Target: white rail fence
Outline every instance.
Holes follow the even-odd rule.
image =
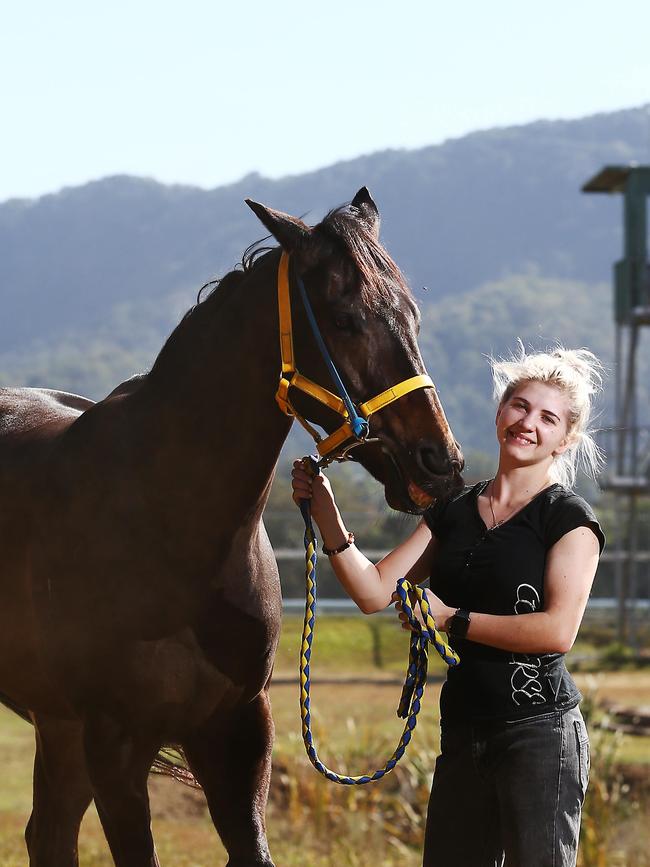
[[[318,597],[318,610],[324,614],[351,614],[358,613],[355,603],[346,598],[332,598]],[[595,613],[614,611],[618,608],[619,602],[616,597],[605,597],[591,596],[587,608]],[[275,553],[277,561],[288,560],[304,560],[305,554],[304,549],[294,548],[276,548]],[[614,564],[625,560],[629,554],[623,551],[604,551],[601,557],[601,564]],[[284,598],[283,603],[283,610],[287,613],[295,613],[304,610],[304,598]],[[650,598],[628,598],[627,607],[638,612],[650,610]],[[368,549],[363,552],[370,560],[379,560],[389,552],[381,549]],[[634,556],[636,562],[642,564],[650,564],[650,551],[637,551]],[[382,614],[394,615],[393,609],[389,606]]]

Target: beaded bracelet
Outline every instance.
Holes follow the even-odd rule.
[[[350,531],[347,536],[347,540],[338,547],[333,549],[328,548],[323,545],[322,550],[325,555],[330,556],[336,555],[346,550],[354,543],[355,539],[354,533]]]

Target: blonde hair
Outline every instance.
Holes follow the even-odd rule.
[[[593,398],[602,388],[602,364],[594,354],[586,349],[569,350],[559,345],[548,351],[527,354],[524,344],[519,339],[517,352],[506,359],[489,358],[494,384],[494,398],[501,404],[508,400],[518,386],[526,382],[540,382],[554,386],[568,397],[570,406],[567,427],[571,442],[566,451],[555,457],[551,470],[553,480],[568,488],[574,486],[578,467],[595,480],[604,462],[603,455],[588,428],[591,415]]]

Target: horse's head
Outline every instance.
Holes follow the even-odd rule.
[[[293,334],[296,364],[301,374],[331,390],[335,390],[294,285],[297,277],[302,279],[325,342],[353,403],[357,406],[393,386],[425,372],[417,341],[419,310],[399,270],[379,242],[379,213],[368,191],[363,187],[348,206],[330,212],[320,224],[310,227],[300,220],[251,201],[247,203],[290,256],[292,281]],[[370,442],[355,447],[350,456],[362,463],[385,487],[387,503],[400,511],[421,512],[432,500],[458,488],[463,461],[434,388],[419,386],[370,416]],[[300,414],[331,432],[341,425],[341,417],[311,397],[291,387],[291,402]]]

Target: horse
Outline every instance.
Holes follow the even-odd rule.
[[[347,205],[334,209],[316,226],[255,202],[246,201],[279,246],[248,248],[239,267],[208,285],[168,338],[149,371],[125,381],[98,403],[60,391],[34,388],[0,389],[0,544],[2,552],[0,623],[0,693],[5,704],[34,724],[36,736],[33,806],[25,834],[31,867],[71,867],[78,864],[77,841],[81,819],[93,798],[116,867],[152,867],[158,863],[151,831],[147,781],[154,760],[165,744],[179,745],[204,792],[213,823],[227,851],[229,867],[273,867],[264,825],[274,731],[268,692],[281,621],[281,593],[277,567],[262,518],[278,457],[293,420],[274,401],[280,361],[276,282],[281,255],[290,255],[290,290],[294,311],[296,359],[311,380],[330,385],[329,373],[311,338],[295,282],[303,280],[323,335],[352,399],[357,402],[425,369],[417,344],[418,310],[403,277],[379,241],[379,211],[365,187]],[[369,438],[349,454],[385,485],[387,503],[404,512],[421,513],[424,504],[457,488],[463,461],[434,388],[415,389],[371,417]],[[308,394],[295,393],[294,410],[329,433],[340,424],[340,416]]]

